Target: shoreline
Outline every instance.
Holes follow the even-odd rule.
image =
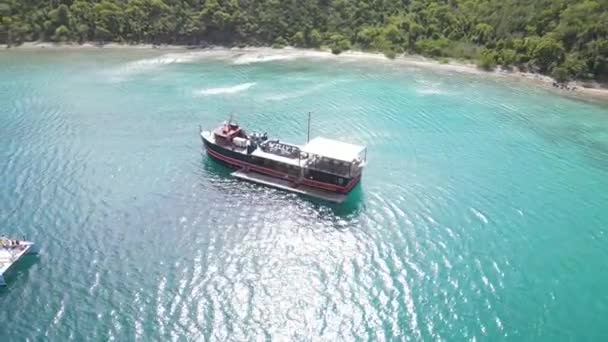
[[[391,60],[379,52],[370,52],[347,50],[338,55],[334,55],[327,49],[316,49],[287,47],[280,49],[268,47],[247,46],[242,48],[215,46],[203,47],[184,45],[125,44],[117,43],[107,43],[102,45],[89,42],[81,44],[74,43],[26,42],[17,46],[13,46],[9,48],[5,45],[0,45],[0,49],[103,49],[151,49],[165,51],[232,51],[237,52],[241,51],[265,53],[301,54],[313,57],[336,58],[346,58],[400,63],[405,66],[412,66],[484,75],[504,77],[530,82],[563,96],[599,100],[604,103],[608,102],[608,87],[604,87],[596,82],[571,81],[566,83],[567,86],[577,88],[573,90],[560,89],[553,85],[557,82],[552,77],[540,74],[515,70],[508,70],[498,67],[491,71],[480,69],[477,65],[470,62],[448,59],[447,63],[442,62],[419,55],[400,55]]]

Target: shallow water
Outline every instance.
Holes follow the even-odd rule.
[[[608,149],[608,107],[561,97],[528,84],[492,77],[422,69],[388,62],[249,52],[207,52],[105,49],[101,50],[21,50],[0,52],[0,228],[4,234],[31,239],[41,246],[41,255],[24,260],[8,275],[9,286],[0,290],[0,340],[162,340],[185,339],[246,340],[254,337],[281,340],[604,340],[608,339]],[[243,125],[298,143],[305,141],[306,112],[313,111],[312,134],[368,145],[369,164],[362,183],[343,206],[329,205],[265,187],[237,181],[202,152],[197,126],[213,127],[232,113]]]

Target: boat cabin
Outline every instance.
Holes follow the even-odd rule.
[[[235,138],[246,139],[248,138],[245,132],[236,122],[228,121],[214,130],[214,134],[215,138],[218,143],[228,145],[234,143]],[[239,139],[236,140],[239,141]]]
[[[356,177],[360,175],[365,164],[366,158],[366,147],[320,137],[317,137],[302,147],[302,152],[308,154],[308,160],[306,167],[310,169],[348,178]]]

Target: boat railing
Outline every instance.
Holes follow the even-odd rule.
[[[350,177],[356,175],[356,172],[360,172],[360,168],[356,167],[354,163],[349,163],[328,158],[324,157],[314,156],[308,161],[305,166],[306,168],[327,173],[345,177]]]

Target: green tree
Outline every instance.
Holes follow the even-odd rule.
[[[444,38],[437,39],[424,39],[417,41],[415,46],[416,52],[426,56],[435,57],[439,57],[444,56],[448,54],[448,48],[450,44],[448,40]]]
[[[111,41],[112,37],[112,33],[109,30],[102,26],[97,26],[95,32],[95,39],[101,43],[104,43],[108,41]]]
[[[96,26],[95,37],[101,41],[109,41],[115,38],[121,38],[123,24],[124,14],[120,5],[109,0],[103,0],[100,2],[95,4],[93,8],[93,15],[95,19],[95,28]]]
[[[4,32],[5,33],[4,37],[0,36],[4,38],[3,41],[10,47],[13,43],[14,41],[12,23],[13,25],[12,19],[8,16],[1,16],[0,19],[0,33]]]
[[[330,37],[331,44],[330,46],[333,54],[339,54],[344,51],[350,49],[350,42],[343,36],[339,34],[335,34]]]
[[[518,59],[517,53],[515,50],[506,48],[501,50],[500,51],[497,57],[497,62],[502,65],[508,67],[513,65],[517,63]]]
[[[60,25],[55,31],[54,35],[53,36],[53,40],[62,42],[66,41],[70,39],[70,31],[66,26],[62,25]]]
[[[382,53],[389,59],[395,59],[396,57],[396,52],[393,50],[386,50]]]
[[[422,37],[424,34],[424,30],[423,26],[415,22],[411,22],[409,25],[408,44],[408,48],[412,50],[416,49],[415,48],[415,45],[418,39]]]
[[[70,11],[67,5],[63,4],[61,4],[57,9],[56,11],[52,11],[48,14],[53,19],[56,24],[65,26],[69,26],[70,22]]]
[[[76,28],[76,34],[78,38],[78,42],[83,43],[89,39],[89,33],[90,29],[88,25],[83,23],[84,24],[79,24]]]
[[[317,48],[321,46],[323,40],[322,36],[318,30],[316,29],[314,29],[310,32],[309,37],[309,44],[311,47],[315,47]]]
[[[535,66],[538,67],[541,72],[545,72],[549,71],[557,65],[563,61],[565,52],[563,47],[561,43],[552,38],[543,38],[535,47],[532,52],[532,59]]]
[[[357,33],[356,38],[356,42],[359,43],[362,48],[367,49],[371,47],[376,39],[380,34],[380,33],[378,29],[373,27],[364,27]]]
[[[496,66],[498,62],[498,55],[495,51],[487,49],[486,49],[481,52],[480,57],[478,64],[479,67],[486,70],[493,70]]]
[[[474,41],[480,44],[482,44],[486,43],[491,40],[494,31],[493,27],[486,23],[480,23],[475,26],[474,35]]]
[[[284,47],[289,44],[288,43],[287,40],[282,37],[277,37],[274,42],[272,46],[274,48],[279,48],[279,49]]]
[[[302,31],[298,31],[291,37],[291,41],[294,46],[298,47],[302,47],[306,46],[306,41],[304,33]]]
[[[560,68],[564,69],[570,78],[574,78],[575,79],[580,78],[584,78],[588,72],[588,69],[586,64],[578,54],[568,54],[563,62],[560,66]]]
[[[383,34],[385,38],[391,45],[396,46],[402,46],[405,41],[405,37],[404,35],[399,28],[395,25],[387,25],[383,30]]]
[[[74,29],[76,36],[77,40],[81,43],[94,38],[95,19],[94,17],[93,4],[86,1],[78,0],[74,1],[70,7],[71,21],[71,25]]]
[[[560,65],[560,66],[555,67],[552,72],[551,75],[556,81],[561,82],[566,82],[570,80],[571,79],[571,75],[567,69],[566,67]]]

